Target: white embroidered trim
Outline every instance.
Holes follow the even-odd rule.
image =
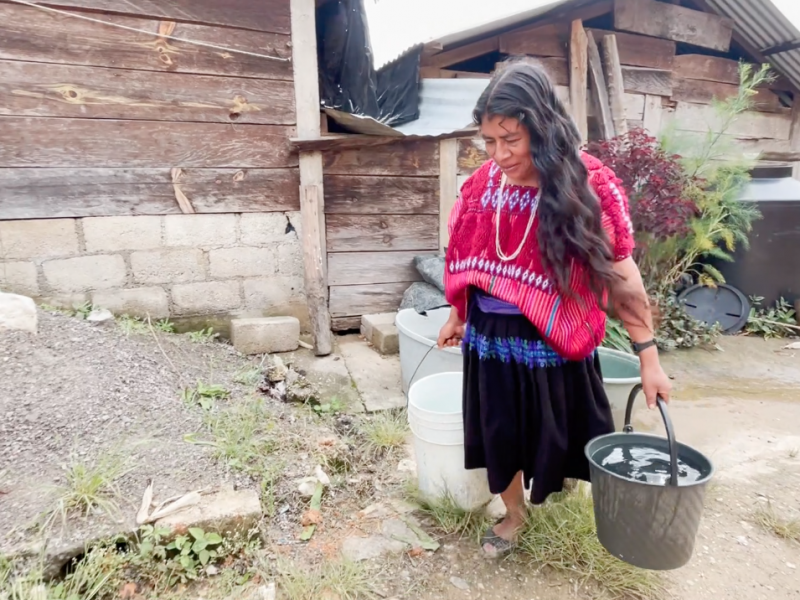
[[[612,193],[616,199],[620,207],[621,212],[625,221],[627,228],[632,235],[634,232],[633,226],[623,197],[620,191],[614,182],[609,182],[609,187]]]
[[[542,274],[515,265],[487,259],[475,257],[471,257],[449,263],[448,269],[451,274],[471,270],[478,270],[494,276],[500,276],[518,281],[525,285],[533,286],[547,293],[554,293],[555,289],[550,280]]]

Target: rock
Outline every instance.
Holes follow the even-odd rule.
[[[216,566],[212,565],[208,565],[205,569],[206,574],[210,577],[211,577],[215,576],[219,574],[219,570]]]
[[[414,266],[425,282],[434,286],[444,293],[444,281],[445,257],[441,255],[435,254],[433,255],[421,255],[414,258]]]
[[[38,327],[38,320],[37,309],[34,301],[30,298],[25,296],[0,292],[0,330],[19,330],[26,331],[36,334]]]
[[[285,381],[288,371],[288,370],[280,356],[272,355],[268,358],[267,379],[272,383],[276,383]]]
[[[113,323],[115,319],[114,315],[109,310],[103,309],[93,309],[87,317],[86,320],[93,323],[100,324],[106,324]]]
[[[317,485],[320,484],[316,477],[307,477],[298,481],[298,490],[303,497],[311,497],[315,493]]]
[[[739,536],[735,539],[740,545],[744,546],[748,546],[750,544],[745,536]]]
[[[320,465],[317,465],[315,469],[315,476],[320,483],[324,486],[328,487],[331,483],[329,476],[325,473]]]
[[[257,354],[268,354],[295,351],[299,346],[300,324],[298,319],[294,317],[265,317],[261,318],[254,318],[232,319],[231,324],[231,340],[236,350],[246,355]]]
[[[415,282],[405,291],[400,308],[403,309],[412,308],[419,312],[424,312],[448,305],[448,303],[443,292],[433,285],[423,282]]]
[[[345,559],[355,562],[379,558],[388,555],[397,555],[405,552],[407,548],[407,544],[396,540],[391,540],[379,535],[375,535],[367,538],[357,537],[350,537],[345,539],[342,545],[342,554]]]
[[[313,386],[303,377],[295,371],[290,369],[286,374],[286,378],[284,382],[286,386],[286,393],[285,398],[287,402],[300,403],[305,404],[314,401],[316,395]]]
[[[469,584],[464,580],[458,577],[453,576],[450,579],[451,584],[458,589],[466,591],[470,589]]]
[[[256,526],[262,515],[261,503],[258,492],[251,489],[234,490],[230,489],[224,489],[216,493],[203,496],[200,503],[185,508],[175,513],[158,520],[155,525],[169,528],[173,532],[186,530],[191,527],[198,527],[207,532],[215,532],[221,535],[239,534],[246,533]]]

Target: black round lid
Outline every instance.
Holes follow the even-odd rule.
[[[696,320],[709,325],[719,324],[725,334],[735,334],[742,330],[747,322],[749,316],[750,304],[746,297],[737,289],[726,284],[721,284],[714,288],[698,284],[688,288],[680,294],[679,299],[683,304],[685,311]]]

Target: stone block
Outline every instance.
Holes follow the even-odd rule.
[[[281,212],[274,212],[270,213],[242,213],[240,224],[240,238],[242,245],[257,246],[269,245],[293,239],[295,234],[291,232],[287,235],[287,228],[289,221],[286,214]]]
[[[38,279],[36,265],[32,262],[6,262],[0,264],[0,290],[15,293],[34,296],[38,295],[39,291]]]
[[[127,277],[126,266],[122,255],[95,255],[48,261],[43,264],[43,270],[47,283],[56,293],[70,293],[121,287],[125,285]]]
[[[37,308],[34,301],[30,297],[14,294],[4,293],[0,292],[0,331],[5,330],[21,330],[36,334],[38,325],[38,319]]]
[[[172,297],[174,309],[177,315],[196,315],[220,313],[241,308],[240,285],[238,281],[229,281],[227,282],[206,282],[187,284],[179,284],[172,287]]]
[[[164,217],[164,224],[165,246],[185,246],[206,248],[211,247],[235,246],[237,238],[236,214],[204,214],[202,215],[168,215]]]
[[[365,338],[380,354],[386,355],[399,354],[399,336],[397,328],[395,324],[396,313],[381,313],[383,314],[366,315],[362,316],[361,327],[361,333]]]
[[[276,269],[275,253],[273,248],[238,247],[234,248],[214,250],[209,251],[210,276],[216,279],[224,279],[238,277],[261,277],[274,274]]]
[[[166,291],[160,287],[142,287],[138,288],[107,290],[93,293],[92,298],[92,304],[98,307],[106,309],[117,315],[126,315],[145,318],[149,315],[151,319],[159,319],[168,317],[170,313],[169,306],[169,299]]]
[[[304,281],[302,277],[275,276],[275,277],[244,280],[244,293],[245,307],[249,310],[260,310],[295,304],[305,304]]]
[[[281,244],[278,248],[278,272],[283,275],[304,277],[304,269],[302,248],[298,240]]]
[[[266,317],[259,318],[234,319],[231,323],[231,340],[237,351],[247,355],[295,351],[299,346],[300,324],[299,319],[292,317]]]
[[[75,219],[51,219],[47,220],[17,220],[0,222],[0,246],[4,259],[40,259],[74,255],[79,253],[79,244]]]
[[[203,251],[195,248],[187,248],[183,249],[165,249],[156,251],[132,253],[130,259],[135,283],[146,284],[181,283],[200,281],[205,280],[205,260]]]
[[[114,252],[128,250],[148,250],[160,247],[162,242],[162,220],[160,216],[122,216],[118,217],[94,217],[82,219],[84,238],[87,252]]]
[[[187,507],[156,521],[155,526],[168,528],[173,534],[182,534],[187,532],[189,528],[199,528],[206,532],[214,532],[226,537],[241,535],[246,535],[256,527],[262,515],[261,503],[257,491],[250,489],[224,489],[214,494],[202,495],[198,503]]]

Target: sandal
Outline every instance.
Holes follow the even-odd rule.
[[[511,553],[517,546],[516,542],[507,540],[496,534],[492,526],[484,535],[481,540],[480,544],[482,552],[487,556],[491,558],[501,558]],[[488,552],[484,549],[487,544],[492,546],[494,548],[494,552]]]

